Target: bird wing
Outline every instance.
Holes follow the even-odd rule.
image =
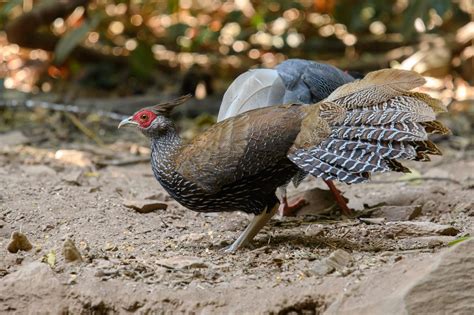
[[[428,154],[440,155],[440,151],[428,138],[429,133],[448,134],[449,130],[436,120],[436,113],[445,109],[440,102],[424,94],[408,91],[425,83],[424,78],[415,72],[390,69],[371,72],[363,79],[341,86],[324,100],[316,105],[305,107],[307,114],[301,124],[301,130],[297,137],[288,157],[303,170],[323,179],[335,179],[348,183],[356,183],[368,180],[370,172],[400,171],[404,172],[409,170],[395,159],[407,159],[423,161],[429,160]]]
[[[229,87],[224,95],[220,108],[218,116],[218,121],[237,115],[246,111],[267,106],[283,104],[282,100],[284,92],[284,87],[276,71],[272,69],[254,69],[246,72],[240,75]]]
[[[301,110],[302,106],[298,105],[283,105],[249,111],[234,117],[229,118],[213,126],[197,137],[181,151],[176,160],[177,170],[186,179],[195,183],[209,193],[215,193],[221,190],[224,186],[239,182],[243,178],[252,177],[276,167],[281,163],[289,162],[286,155],[298,133],[300,124],[304,114]]]

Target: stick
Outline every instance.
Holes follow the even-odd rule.
[[[95,133],[87,127],[74,115],[68,112],[64,112],[64,115],[82,132],[88,137],[92,139],[94,141],[100,146],[105,146],[104,142],[98,137],[97,137]]]

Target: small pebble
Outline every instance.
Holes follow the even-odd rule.
[[[339,249],[331,253],[331,254],[326,260],[328,265],[332,267],[338,271],[340,271],[347,267],[351,265],[353,260],[352,255],[347,252],[341,249]]]

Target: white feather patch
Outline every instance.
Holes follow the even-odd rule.
[[[250,70],[242,74],[236,79],[231,84],[224,95],[220,108],[218,116],[218,121],[240,114],[249,110],[266,107],[282,103],[283,97],[285,90],[283,83],[276,70],[270,69],[257,69]]]

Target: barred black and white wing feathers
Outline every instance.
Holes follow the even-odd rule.
[[[311,107],[320,109],[320,116],[330,128],[331,132],[325,140],[313,139],[313,146],[307,144],[312,141],[306,137],[305,143],[296,143],[287,156],[303,170],[323,179],[334,179],[348,183],[356,183],[366,181],[372,172],[401,171],[408,171],[397,159],[428,161],[430,154],[439,155],[440,151],[428,138],[429,133],[446,133],[450,131],[436,120],[435,113],[445,109],[439,102],[423,94],[407,91],[423,84],[425,80],[415,72],[396,70],[382,70],[370,73],[363,79],[342,86],[334,91],[328,98]],[[321,125],[321,121],[307,122],[302,125],[318,128],[317,124]],[[312,119],[309,114],[307,119]]]

